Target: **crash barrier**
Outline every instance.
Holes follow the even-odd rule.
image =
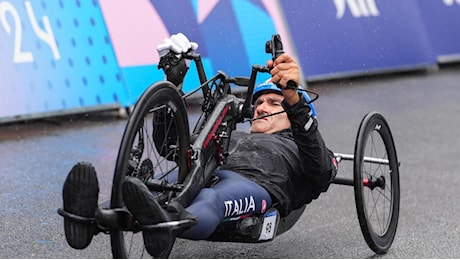
[[[460,0],[384,1],[370,0],[252,1],[246,0],[174,1],[146,0],[118,1],[104,0],[54,0],[50,1],[0,0],[0,123],[18,120],[133,106],[140,95],[151,83],[163,79],[165,75],[156,67],[159,60],[155,46],[173,33],[182,32],[197,43],[208,75],[215,73],[219,69],[224,69],[228,74],[248,76],[251,64],[264,64],[269,57],[263,49],[266,40],[275,32],[280,34],[285,44],[284,49],[299,60],[304,78],[308,81],[327,79],[355,75],[365,75],[389,71],[408,70],[433,66],[440,62],[455,62],[459,60],[460,48]],[[198,79],[193,77],[197,73],[189,73],[184,85],[184,91],[189,91],[198,85]]]

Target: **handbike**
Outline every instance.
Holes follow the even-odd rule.
[[[114,258],[142,258],[146,253],[141,230],[181,229],[193,226],[195,220],[186,220],[172,221],[146,226],[140,225],[125,207],[122,195],[122,184],[126,176],[132,176],[141,179],[153,193],[160,205],[166,205],[174,201],[187,207],[200,191],[216,182],[215,170],[224,163],[228,154],[230,136],[238,124],[250,120],[252,108],[251,101],[258,73],[266,73],[270,70],[265,66],[253,65],[250,77],[231,77],[220,71],[211,78],[207,79],[199,54],[186,54],[183,58],[194,60],[201,85],[184,96],[171,81],[161,81],[152,85],[141,95],[129,117],[119,149],[113,181],[110,203],[98,209],[94,218],[85,218],[73,215],[61,209],[57,210],[60,215],[80,222],[97,224],[101,232],[110,234],[112,251]],[[354,155],[335,154],[336,162],[353,161],[353,179],[337,176],[332,183],[354,186],[356,207],[361,230],[369,247],[377,254],[383,254],[388,251],[395,237],[399,214],[399,164],[390,128],[382,115],[375,111],[366,115],[362,121],[357,134]],[[237,228],[242,220],[229,221],[221,224],[208,240],[256,243],[273,240],[276,236],[290,229],[300,217],[305,209],[305,205],[281,218],[274,209],[261,216],[254,216],[257,221],[249,228],[257,232],[246,232]],[[201,89],[203,96],[201,107],[202,113],[191,132],[186,107],[186,100]],[[279,35],[273,35],[272,39],[266,43],[266,52],[271,53],[273,60],[284,51]],[[242,97],[232,94],[233,85],[247,88],[246,95]],[[157,117],[167,118],[165,125],[154,121]]]

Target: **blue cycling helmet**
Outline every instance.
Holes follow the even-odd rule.
[[[275,93],[281,95],[282,95],[281,89],[279,88],[278,88],[270,79],[258,85],[254,88],[252,100],[252,104],[255,104],[254,103],[260,95],[268,93]],[[299,86],[298,92],[302,94],[307,102],[310,102],[311,100],[306,91],[302,90],[302,86]],[[313,118],[314,117],[316,117],[316,111],[314,106],[312,102],[309,105],[311,109]]]

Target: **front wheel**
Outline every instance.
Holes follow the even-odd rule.
[[[157,183],[175,185],[182,183],[188,173],[188,163],[186,158],[190,148],[189,127],[185,105],[179,93],[171,83],[162,81],[148,88],[138,100],[129,118],[119,149],[113,181],[110,208],[115,209],[125,207],[122,195],[122,184],[126,176],[138,177],[148,186]],[[145,249],[142,234],[135,221],[131,223],[123,223],[123,230],[110,230],[113,258],[141,258],[149,256]],[[173,190],[163,190],[157,187],[154,194],[161,205],[165,203],[175,195]]]
[[[360,125],[355,145],[354,164],[354,188],[357,213],[362,233],[369,247],[377,254],[386,254],[394,240],[397,228],[399,215],[400,197],[399,164],[392,135],[388,124],[382,115],[376,112],[373,112],[366,115]]]

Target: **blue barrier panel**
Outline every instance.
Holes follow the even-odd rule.
[[[182,32],[200,44],[199,52],[203,57],[206,72],[211,75],[221,69],[231,75],[248,76],[253,63],[264,64],[269,57],[264,51],[265,42],[275,33],[285,34],[286,30],[282,24],[282,16],[277,9],[277,2],[264,0],[240,1],[199,0],[177,1],[134,0],[130,1],[94,0],[60,0],[50,1],[0,0],[0,71],[2,78],[0,85],[0,122],[23,119],[133,105],[144,90],[153,83],[164,78],[163,72],[156,68],[159,60],[155,47],[171,34]],[[188,92],[200,84],[192,64],[184,85],[184,91]],[[269,75],[258,80],[265,80]]]
[[[420,13],[424,23],[433,51],[437,58],[438,62],[456,62],[460,61],[460,0],[422,0],[417,2],[420,8]]]
[[[285,44],[285,51],[299,58],[305,78],[311,80],[424,67],[435,64],[436,56],[460,52],[456,44],[458,37],[458,0],[427,0],[419,2],[412,0],[399,1],[393,0],[319,0],[299,1],[243,0],[133,0],[129,1],[97,0],[55,0],[51,1],[21,0],[0,0],[0,122],[59,114],[131,106],[149,85],[164,78],[163,72],[156,67],[159,61],[156,46],[172,34],[182,32],[198,43],[208,77],[220,70],[235,76],[249,76],[252,64],[263,64],[271,57],[264,51],[265,42],[275,33],[280,33]],[[200,84],[192,63],[184,84],[184,91],[189,92]],[[258,78],[259,83],[270,76],[266,74]]]
[[[383,1],[369,0],[311,0],[307,1],[280,1],[302,66],[308,80],[322,79],[347,75],[355,75],[428,66],[435,63],[433,54],[420,17],[416,1],[408,0],[387,0]]]
[[[164,78],[163,72],[157,69],[159,58],[156,52],[156,45],[171,35],[182,32],[191,40],[199,44],[198,51],[202,56],[207,75],[211,76],[218,70],[222,70],[230,75],[241,76],[249,76],[252,64],[263,64],[271,57],[265,53],[264,44],[274,33],[286,31],[281,24],[281,16],[276,7],[276,2],[263,0],[247,1],[236,0],[226,1],[209,0],[205,1],[192,0],[188,1],[177,0],[163,1],[159,0],[131,1],[128,9],[124,1],[99,0],[105,19],[127,87],[132,95],[133,102],[152,83]],[[185,80],[183,89],[186,93],[200,85],[196,73],[195,66],[192,64]]]
[[[51,113],[64,113],[81,111],[85,108],[96,108],[102,106],[117,106],[129,104],[130,100],[124,85],[104,22],[97,1],[32,1],[10,0],[11,1],[0,1],[0,69],[1,76],[0,89],[0,121],[5,121],[27,117],[34,117],[45,116]]]

